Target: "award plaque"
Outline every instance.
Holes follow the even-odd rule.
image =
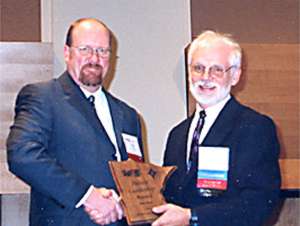
[[[121,204],[125,213],[128,225],[134,225],[150,223],[154,221],[158,216],[151,211],[153,207],[161,205],[165,203],[162,193],[166,180],[176,168],[175,166],[163,167],[148,163],[137,162],[130,159],[129,160],[120,162],[110,161],[109,165],[118,190],[121,197]]]

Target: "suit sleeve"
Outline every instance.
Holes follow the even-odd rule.
[[[7,141],[8,162],[10,171],[15,174],[31,186],[35,190],[55,200],[63,206],[74,207],[87,190],[90,185],[82,178],[67,171],[59,164],[54,156],[49,151],[49,142],[51,138],[52,130],[51,99],[51,91],[49,86],[43,85],[43,89],[40,85],[28,85],[22,89],[17,98],[15,110],[15,117],[13,125],[11,126],[9,135]]]
[[[271,213],[278,200],[280,188],[280,173],[278,163],[279,151],[280,149],[276,133],[275,126],[271,119],[264,117],[258,117],[254,120],[242,119],[247,122],[238,125],[231,136],[235,138],[233,147],[237,150],[231,150],[235,153],[231,160],[231,166],[229,174],[229,184],[228,193],[218,200],[205,205],[194,208],[193,211],[198,217],[199,225],[204,226],[213,226],[217,225],[230,226],[239,226],[243,225],[252,226],[258,226],[262,224]]]

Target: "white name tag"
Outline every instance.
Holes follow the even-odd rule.
[[[226,147],[203,147],[199,147],[199,148],[197,181],[197,188],[204,188],[213,189],[226,190],[227,188],[227,184],[229,164],[229,157],[230,149]]]
[[[229,148],[227,147],[206,147],[200,146],[199,148],[198,169],[213,170],[215,170],[228,171],[229,163]]]
[[[136,136],[134,136],[124,133],[122,133],[122,135],[126,150],[129,158],[130,158],[137,161],[141,161],[142,159],[142,154],[139,145],[138,140]]]

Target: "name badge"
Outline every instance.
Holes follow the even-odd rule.
[[[227,188],[228,175],[229,163],[229,155],[230,149],[227,147],[199,147],[198,165],[197,182],[197,188],[209,189],[226,190]]]
[[[139,145],[138,140],[136,136],[134,136],[124,133],[122,133],[123,143],[124,141],[126,152],[127,150],[128,157],[136,161],[141,162],[143,161],[142,154]]]

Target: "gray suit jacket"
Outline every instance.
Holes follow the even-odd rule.
[[[87,226],[94,225],[89,219],[83,208],[75,209],[76,205],[86,192],[90,185],[100,186],[116,189],[107,161],[114,160],[115,149],[97,116],[94,110],[80,89],[66,71],[61,77],[43,83],[27,85],[20,92],[17,98],[15,111],[16,115],[7,142],[9,169],[15,174],[31,186],[31,197],[30,220],[31,226]],[[118,146],[123,160],[127,159],[128,157],[122,137],[123,132],[137,137],[142,151],[141,127],[138,114],[129,106],[105,92],[109,104]]]

